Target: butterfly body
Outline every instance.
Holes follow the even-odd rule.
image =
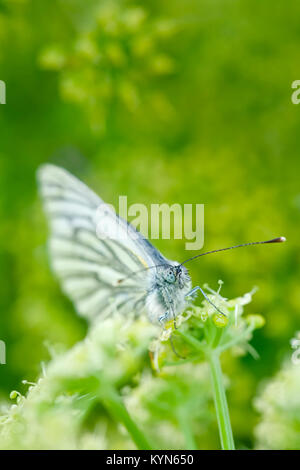
[[[151,285],[146,298],[146,307],[149,320],[153,323],[157,323],[158,322],[162,324],[170,320],[176,319],[174,318],[185,309],[188,303],[186,296],[191,291],[191,280],[185,267],[181,267],[179,264],[169,265],[158,267],[155,273],[150,274]]]

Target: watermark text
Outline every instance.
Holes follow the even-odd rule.
[[[146,205],[139,203],[128,205],[127,196],[123,195],[119,197],[119,206],[117,211],[110,205],[103,203],[98,207],[96,216],[97,236],[101,239],[123,239],[129,236],[132,239],[138,239],[140,235],[136,232],[132,231],[131,227],[124,223],[124,219],[129,221],[145,238],[156,239],[164,239],[185,240],[185,250],[200,250],[204,244],[204,204],[185,204],[181,205],[176,203],[169,205],[165,203],[161,204],[151,204],[149,209]],[[116,211],[122,219],[117,219],[117,223],[114,223]]]
[[[291,98],[292,103],[297,105],[298,104],[300,103],[300,80],[295,80],[294,82],[293,80],[291,87],[296,90],[292,93]]]
[[[6,346],[4,341],[0,340],[0,364],[6,364]]]
[[[6,85],[4,81],[0,80],[0,104],[6,104]]]
[[[300,332],[298,332],[297,334],[296,332],[296,337],[292,339],[290,343],[292,348],[294,351],[291,359],[293,364],[295,365],[299,365],[300,363]]]

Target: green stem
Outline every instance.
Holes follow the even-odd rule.
[[[198,351],[199,351],[203,352],[204,348],[203,349],[203,344],[198,340],[192,336],[188,334],[183,332],[180,330],[176,330],[177,334],[178,334],[191,346]]]
[[[216,348],[217,347],[219,343],[223,332],[223,328],[216,328],[216,331],[214,339],[212,343],[212,348]]]
[[[108,411],[117,421],[122,423],[125,427],[139,450],[151,450],[152,447],[146,438],[137,426],[130,416],[120,397],[115,390],[109,390],[109,393],[105,394],[105,396],[102,396],[102,402]]]
[[[214,396],[214,400],[220,436],[221,444],[223,450],[235,450],[233,436],[231,426],[228,406],[226,396],[225,390],[223,382],[222,373],[219,356],[216,353],[212,352],[208,356],[208,360],[210,365],[212,384]]]

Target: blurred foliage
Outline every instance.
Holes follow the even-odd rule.
[[[141,321],[125,326],[123,318],[116,317],[103,322],[91,330],[87,337],[65,353],[53,352],[53,358],[43,370],[43,375],[36,384],[31,383],[26,398],[14,390],[10,395],[11,399],[16,399],[17,403],[3,411],[0,420],[1,448],[43,449],[94,448],[132,448],[133,444],[120,430],[120,423],[111,416],[111,403],[117,413],[117,407],[113,398],[117,390],[134,381],[134,376],[143,368],[147,349],[154,327]]]
[[[299,450],[300,446],[299,433],[300,435],[300,404],[299,399],[300,377],[300,370],[299,363],[293,364],[290,360],[286,360],[279,371],[274,378],[266,383],[255,400],[256,409],[261,413],[261,420],[255,429],[256,443],[257,448],[264,449]]]
[[[140,6],[129,6],[120,1],[105,1],[99,2],[89,24],[79,30],[70,44],[55,44],[44,49],[40,56],[40,64],[42,68],[61,71],[59,83],[62,96],[64,100],[80,104],[88,114],[92,130],[98,134],[106,132],[106,123],[113,110],[118,109],[123,105],[127,111],[133,113],[144,104],[147,99],[152,103],[157,112],[167,112],[170,107],[159,90],[153,91],[153,78],[172,73],[173,69],[173,61],[169,56],[160,51],[159,42],[171,35],[175,27],[171,22],[163,21],[149,21],[147,11]]]
[[[205,203],[205,250],[285,234],[287,245],[251,248],[204,258],[189,265],[194,285],[208,283],[214,287],[221,277],[225,282],[224,296],[235,297],[257,285],[259,289],[247,313],[262,312],[267,319],[266,326],[257,333],[252,344],[261,356],[259,362],[247,357],[234,358],[226,354],[224,361],[225,373],[232,378],[229,399],[233,428],[238,447],[254,447],[253,430],[259,415],[250,405],[260,379],[276,372],[289,348],[289,339],[299,327],[299,256],[298,243],[300,200],[299,181],[299,142],[300,108],[291,103],[291,82],[299,77],[298,54],[300,4],[266,0],[211,1],[207,0],[126,1],[86,0],[0,0],[0,77],[7,85],[7,105],[0,105],[0,219],[0,338],[7,344],[7,365],[0,365],[0,397],[6,400],[11,389],[18,389],[22,379],[35,380],[42,362],[50,358],[45,342],[68,348],[86,335],[87,325],[77,317],[71,304],[61,293],[49,270],[46,251],[46,225],[37,196],[35,172],[39,164],[49,161],[63,166],[83,179],[108,202],[117,204],[119,194],[128,194],[128,203]],[[181,240],[160,240],[154,242],[168,258],[181,260],[190,256]],[[203,436],[207,448],[217,446],[214,434]]]

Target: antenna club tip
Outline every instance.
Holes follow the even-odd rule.
[[[278,237],[267,241],[264,243],[281,243],[286,241],[286,238],[282,236],[283,237]]]

